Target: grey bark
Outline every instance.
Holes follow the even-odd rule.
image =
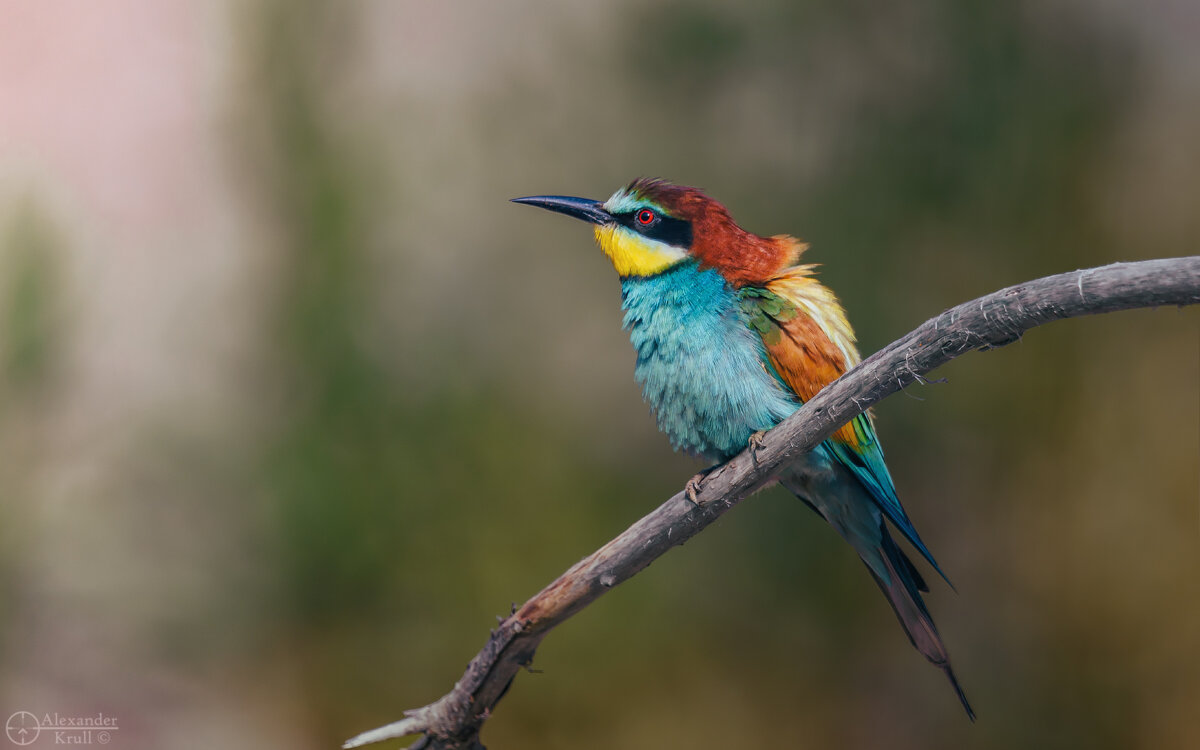
[[[343,747],[352,748],[410,734],[424,735],[411,747],[427,749],[480,748],[479,730],[518,672],[529,665],[538,646],[547,633],[612,588],[636,574],[673,547],[686,542],[750,494],[769,483],[776,468],[791,457],[813,448],[862,411],[914,382],[924,382],[923,374],[969,351],[994,349],[1019,340],[1026,330],[1055,320],[1135,308],[1190,305],[1200,302],[1200,256],[1108,265],[1051,276],[1010,287],[949,309],[878,352],[825,388],[794,414],[764,436],[760,447],[740,454],[708,475],[693,502],[681,491],[574,566],[501,621],[450,692],[427,706],[405,712],[405,719],[351,738]]]

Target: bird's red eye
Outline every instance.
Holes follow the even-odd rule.
[[[655,220],[656,216],[652,210],[648,209],[642,209],[637,212],[636,217],[637,222],[642,225],[649,225]]]

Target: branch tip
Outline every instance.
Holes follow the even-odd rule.
[[[387,725],[362,733],[343,743],[342,748],[346,750],[418,733],[425,731],[423,723],[417,716],[413,715]]]

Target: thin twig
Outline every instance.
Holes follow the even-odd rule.
[[[924,374],[969,351],[994,349],[1019,340],[1024,331],[1055,320],[1143,307],[1182,306],[1200,302],[1200,256],[1111,265],[1051,276],[997,291],[944,312],[878,352],[835,381],[749,449],[706,476],[693,504],[681,491],[598,550],[579,562],[501,622],[451,691],[432,704],[406,713],[406,719],[359,735],[343,746],[352,748],[410,734],[424,734],[413,747],[425,750],[481,750],[479,730],[520,669],[529,665],[538,646],[547,633],[612,588],[636,574],[674,546],[681,545],[750,494],[769,483],[777,467],[790,458],[813,448],[850,420],[885,397],[923,378]]]

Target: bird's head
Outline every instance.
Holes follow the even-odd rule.
[[[654,276],[690,258],[721,273],[734,285],[762,282],[796,260],[805,247],[788,236],[760,237],[739,227],[722,204],[695,188],[676,185],[663,180],[642,178],[620,189],[606,201],[552,195],[517,198],[513,202],[537,206],[593,223],[597,241],[621,277]]]

